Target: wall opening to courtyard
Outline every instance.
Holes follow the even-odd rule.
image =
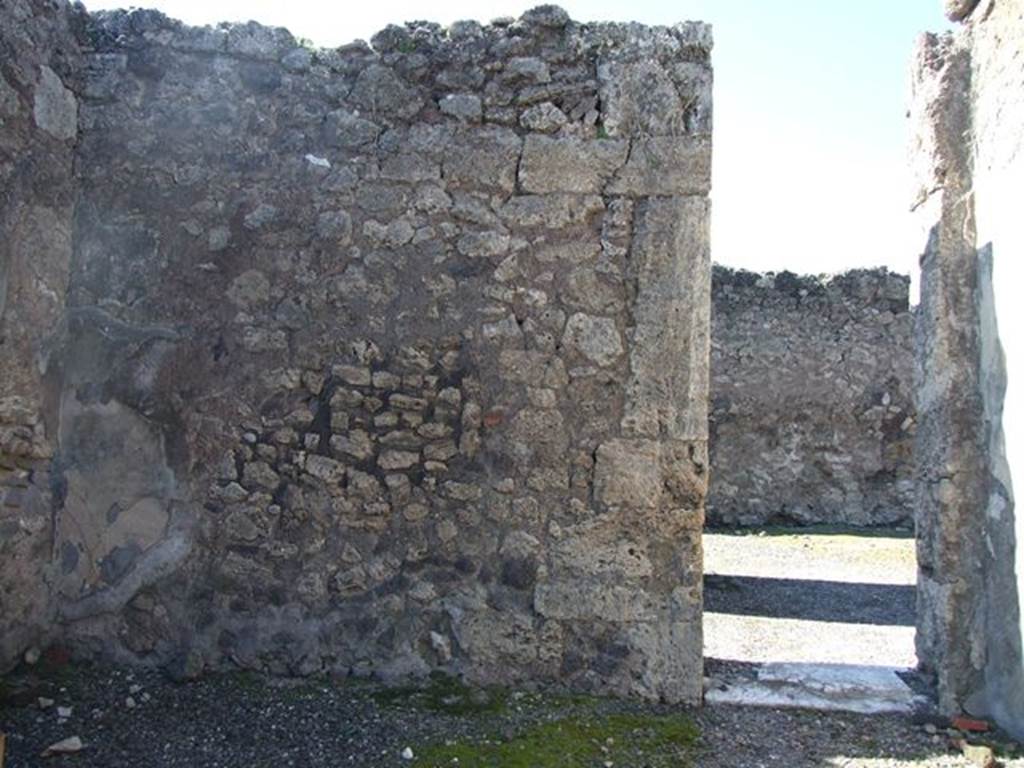
[[[908,302],[909,278],[882,270],[858,270],[826,277],[750,273],[716,266],[713,275],[709,448],[711,472],[704,543],[705,569],[705,660],[711,700],[740,701],[774,697],[777,702],[850,707],[911,707],[914,693],[899,679],[917,666],[914,645],[916,567],[913,535],[914,439],[913,311]],[[860,699],[850,693],[855,684],[863,687]]]

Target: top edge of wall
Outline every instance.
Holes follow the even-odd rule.
[[[829,275],[798,275],[788,271],[759,273],[714,264],[712,276],[712,291],[716,299],[727,297],[739,298],[754,296],[765,298],[771,295],[779,300],[799,302],[816,297],[827,300],[842,295],[843,300],[893,311],[906,311],[909,307],[910,276],[889,271],[886,267],[857,269]]]
[[[318,48],[281,27],[266,26],[254,21],[241,23],[223,22],[214,26],[191,26],[153,9],[137,9],[87,12],[88,44],[96,52],[112,52],[132,48],[143,42],[163,45],[184,51],[266,60],[280,60],[298,48],[305,48],[319,62],[330,66],[333,59],[347,55],[431,54],[446,50],[468,49],[518,37],[564,35],[577,51],[632,50],[639,55],[672,56],[685,60],[707,62],[713,45],[711,25],[697,21],[682,22],[671,26],[648,26],[633,22],[575,22],[561,7],[541,4],[516,19],[502,18],[485,25],[474,21],[457,21],[446,27],[435,22],[418,21],[389,25],[372,37],[370,43],[360,40],[333,48]]]

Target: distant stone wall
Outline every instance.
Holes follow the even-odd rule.
[[[707,26],[578,25],[555,7],[542,7],[509,24],[390,27],[365,44],[321,52],[301,47],[286,31],[246,25],[191,29],[150,11],[96,14],[86,21],[76,162],[79,181],[66,304],[45,343],[56,433],[52,562],[60,636],[79,650],[192,668],[230,664],[292,674],[344,671],[406,674],[442,667],[485,681],[555,681],[576,688],[698,702],[702,676],[700,539],[707,478],[706,432],[709,288],[710,36]]]
[[[917,436],[918,625],[917,650],[922,668],[935,676],[941,709],[993,719],[1019,739],[1024,738],[1024,660],[1021,597],[1024,592],[1024,522],[1015,508],[1014,486],[1024,479],[1021,426],[1024,403],[1024,345],[1018,288],[1024,275],[1024,235],[1019,202],[1024,194],[1024,28],[1024,2],[1016,0],[946,0],[947,15],[964,23],[953,33],[921,37],[913,61],[911,115],[915,218],[921,229],[922,264],[920,316],[917,337],[920,425]]]
[[[856,270],[829,278],[799,277],[787,272],[763,275],[716,266],[713,273],[710,440],[711,476],[706,518],[711,525],[738,525],[827,523],[860,526],[911,525],[913,488],[912,440],[914,431],[912,313],[908,306],[909,278],[882,270]]]

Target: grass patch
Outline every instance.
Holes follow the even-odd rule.
[[[456,678],[434,671],[424,683],[386,688],[377,691],[372,695],[378,705],[385,707],[406,707],[453,715],[498,714],[505,710],[508,696],[505,690],[498,688],[480,688],[469,686]]]
[[[226,678],[235,689],[250,693],[265,690],[268,686],[268,682],[266,677],[260,673],[253,670],[241,670],[225,673]]]
[[[682,715],[649,716],[632,714],[613,714],[602,716],[564,718],[536,725],[507,741],[488,741],[427,746],[415,751],[414,765],[435,768],[449,768],[454,765],[461,768],[583,768],[610,762],[617,766],[647,766],[651,768],[683,768],[690,766],[699,731],[689,718]]]

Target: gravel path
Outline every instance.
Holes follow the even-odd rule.
[[[372,683],[269,680],[249,674],[220,675],[185,684],[172,683],[156,672],[85,666],[51,668],[44,676],[24,673],[7,678],[0,713],[0,730],[7,733],[7,768],[39,765],[116,768],[307,766],[571,766],[704,766],[711,768],[770,766],[969,766],[973,764],[951,749],[945,731],[933,736],[905,718],[824,714],[807,711],[720,707],[691,711],[628,702],[468,689],[445,681],[420,694],[411,689],[384,689]],[[86,746],[75,755],[39,758],[46,745],[77,734]],[[561,723],[589,723],[591,729],[565,732],[583,740],[560,742]],[[694,743],[676,744],[673,735],[689,733],[689,719],[700,733]],[[629,739],[641,732],[647,733],[642,752]],[[55,699],[52,705],[40,710],[39,696]],[[71,707],[68,718],[60,718],[57,707]],[[1014,759],[1004,765],[1022,767],[1024,760]],[[401,757],[405,748],[412,749],[412,760]],[[516,743],[529,748],[515,753]],[[429,745],[440,745],[429,757]],[[529,735],[544,734],[543,742]],[[449,755],[462,755],[456,764]]]
[[[917,666],[914,644],[916,562],[913,539],[902,532],[874,532],[870,535],[856,535],[828,530],[805,529],[800,531],[736,532],[711,532],[704,535],[705,565],[705,656],[725,661],[839,663],[907,668]]]

